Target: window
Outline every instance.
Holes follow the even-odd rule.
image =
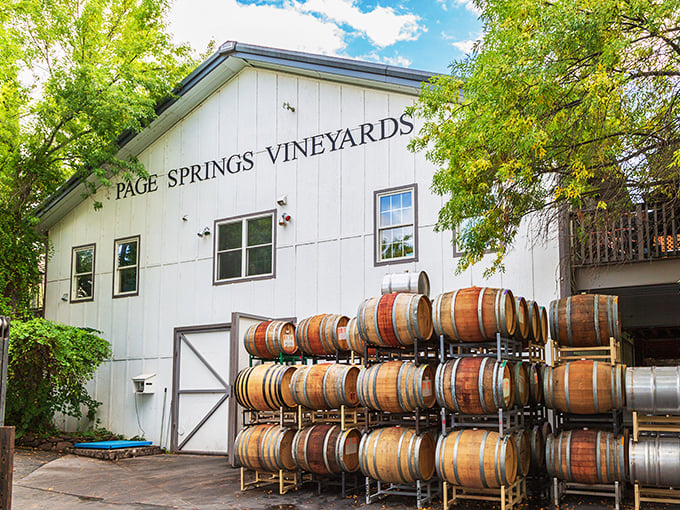
[[[70,302],[92,301],[94,298],[94,274],[95,252],[95,245],[91,244],[72,248],[72,254]]]
[[[402,261],[417,261],[417,188],[415,184],[410,186],[380,191],[375,193],[376,229],[376,265]]]
[[[214,283],[228,283],[238,279],[269,278],[274,277],[274,215],[275,211],[215,221],[216,237],[215,241],[214,274]]]
[[[140,236],[135,236],[116,240],[114,243],[114,258],[113,297],[121,297],[138,295],[139,273],[139,246]]]

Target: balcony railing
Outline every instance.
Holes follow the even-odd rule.
[[[593,210],[580,210],[571,213],[570,221],[571,253],[572,266],[576,267],[675,258],[680,258],[680,206],[676,203],[637,204],[636,208],[614,220],[604,218],[601,211]]]

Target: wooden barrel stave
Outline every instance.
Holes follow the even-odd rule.
[[[310,409],[338,409],[343,405],[354,408],[358,403],[356,387],[359,370],[359,366],[325,363],[299,367],[293,375],[290,382],[291,396],[294,402]]]
[[[430,365],[424,365],[416,366],[413,362],[397,361],[396,360],[362,368],[357,379],[357,396],[361,405],[373,409],[396,413],[411,412],[418,408],[431,408],[437,400],[434,391],[434,371]]]
[[[531,328],[529,310],[527,302],[524,297],[515,297],[516,317],[514,336],[515,339],[525,343],[529,340],[530,326]]]
[[[347,338],[349,349],[361,357],[365,355],[364,347],[365,343],[360,334],[357,323],[357,319],[356,317],[349,320],[347,326]],[[374,355],[376,352],[375,348],[369,346],[368,351],[368,355]]]
[[[527,300],[527,305],[529,321],[528,338],[529,341],[540,344],[544,344],[545,342],[542,337],[541,321],[540,308],[536,301],[531,300]]]
[[[476,488],[497,488],[502,485],[511,486],[517,477],[518,465],[517,447],[513,436],[509,435],[502,438],[497,432],[472,429],[464,429],[451,432],[439,437],[435,454],[435,466],[438,476],[444,480],[458,486]]]
[[[247,368],[239,372],[234,383],[234,395],[238,403],[243,407],[247,409],[266,411],[294,407],[296,404],[292,397],[290,386],[291,380],[297,368],[293,366],[279,365],[270,363]]]
[[[545,345],[550,337],[550,333],[548,317],[548,313],[546,307],[542,306],[539,306],[540,327],[541,335],[541,339],[540,343]]]
[[[357,324],[359,333],[362,339],[369,344],[387,347],[400,347],[413,345],[416,339],[427,340],[432,336],[432,327],[431,304],[426,296],[418,294],[392,293],[364,300],[359,307],[357,315]]]
[[[334,314],[320,314],[303,319],[299,322],[295,332],[296,341],[300,349],[306,354],[319,356],[335,354],[336,350],[349,350],[349,346],[347,342],[347,324],[349,320],[346,316]]]
[[[417,435],[414,429],[399,427],[388,427],[374,430],[362,437],[359,449],[359,466],[364,475],[380,481],[391,483],[411,483],[417,480],[427,481],[434,475],[434,461],[435,444],[432,434],[427,432]]]
[[[358,447],[361,436],[359,429],[353,428],[343,431],[339,425],[325,424],[320,424],[298,430],[295,435],[292,447],[293,456],[296,466],[303,470],[321,475],[336,474],[343,472],[352,472],[358,470]]]
[[[274,424],[264,424],[251,426],[240,431],[236,438],[234,449],[236,462],[246,468],[260,471],[273,472],[281,470],[292,470],[295,466],[292,454],[292,447],[294,431]]]
[[[515,405],[522,407],[527,406],[529,403],[531,390],[530,385],[529,376],[527,370],[527,364],[522,361],[517,361],[513,363],[513,371],[515,383]]]
[[[295,328],[293,324],[285,321],[264,321],[250,326],[246,331],[244,335],[244,345],[248,353],[256,357],[264,359],[273,359],[278,358],[280,354],[287,355],[294,355],[298,350],[297,344],[295,338]]]
[[[583,294],[552,301],[550,305],[549,318],[552,337],[559,345],[578,347],[609,346],[611,336],[617,341],[621,341],[621,326],[618,302],[618,296],[612,296],[588,294]]]
[[[518,463],[518,475],[525,476],[528,474],[531,466],[532,458],[532,452],[529,434],[526,429],[519,429],[512,434],[515,441],[515,445],[517,449]]]

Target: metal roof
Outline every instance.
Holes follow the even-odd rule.
[[[279,49],[230,41],[226,41],[215,53],[202,63],[173,90],[172,96],[160,101],[156,107],[157,118],[138,134],[132,131],[123,132],[118,140],[120,157],[141,153],[149,145],[245,67],[254,67],[285,71],[291,73],[417,95],[422,83],[430,79],[435,73],[344,58]],[[81,202],[85,191],[85,177],[74,175],[39,207],[37,214],[40,219],[40,229],[47,230]]]

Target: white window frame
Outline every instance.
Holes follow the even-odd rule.
[[[140,268],[140,235],[135,235],[114,240],[113,282],[113,298],[135,296],[139,295]],[[118,266],[118,247],[122,244],[132,243],[130,242],[137,242],[136,259],[135,264],[123,266]],[[133,268],[133,266],[136,270],[136,275],[135,288],[133,291],[119,292],[120,275],[119,275],[121,270]]]
[[[71,267],[70,289],[69,294],[71,303],[92,301],[94,300],[95,284],[95,269],[96,247],[95,243],[78,246],[72,248]],[[76,273],[76,253],[92,250],[92,272]],[[75,296],[75,292],[77,291],[76,278],[79,276],[87,275],[91,273],[92,281],[92,296],[80,297]]]
[[[247,281],[267,279],[275,278],[276,274],[276,209],[262,212],[215,220],[213,230],[214,234],[213,265],[213,285],[219,285]],[[238,223],[239,221],[242,225],[241,234],[241,276],[223,279],[218,279],[218,274],[219,254],[228,251],[236,251],[238,248],[227,250],[218,251],[219,235],[219,226],[227,224]],[[247,249],[271,245],[272,254],[271,259],[271,272],[250,276],[247,275]],[[272,228],[271,235],[271,242],[252,246],[248,246],[247,241],[248,234],[247,229],[248,221],[262,218],[271,217]]]
[[[408,185],[375,191],[374,196],[374,265],[377,266],[408,262],[418,262],[418,214],[417,183]],[[413,211],[412,222],[380,228],[380,199],[383,197],[403,193],[409,190],[412,195],[411,206]],[[404,227],[413,226],[413,254],[406,256],[382,259],[381,256],[381,231],[389,229]]]

